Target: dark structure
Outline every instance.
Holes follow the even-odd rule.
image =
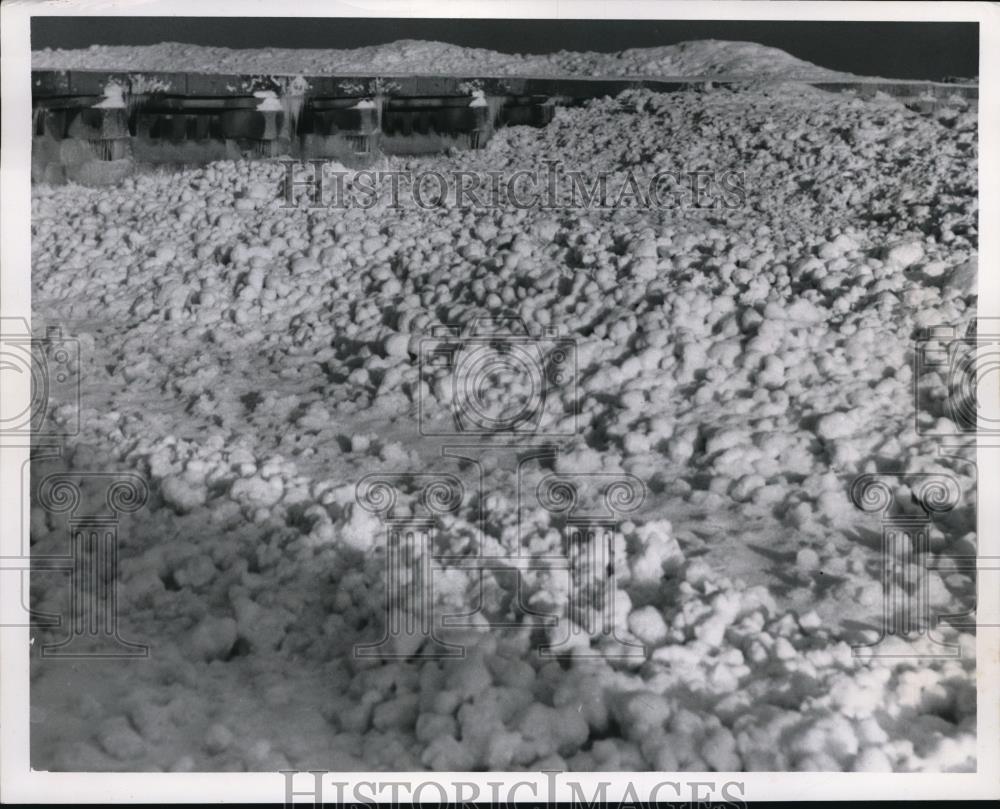
[[[681,78],[677,79],[484,77],[462,78],[427,76],[278,76],[47,70],[32,73],[34,121],[33,179],[58,181],[84,162],[124,160],[189,164],[247,155],[334,158],[350,163],[367,162],[377,153],[408,154],[483,148],[497,127],[507,125],[545,126],[557,107],[636,88],[673,92],[743,82],[744,78]],[[924,112],[959,98],[972,101],[978,97],[977,85],[922,82],[811,82],[822,90],[855,92],[863,97],[885,92]]]

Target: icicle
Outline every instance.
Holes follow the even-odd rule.
[[[490,126],[495,127],[499,126],[501,111],[506,101],[505,97],[499,96],[489,96],[487,99],[489,110],[489,119]]]
[[[306,98],[302,95],[285,95],[280,98],[281,106],[289,123],[289,135],[294,136],[298,131],[298,123]]]
[[[148,100],[148,93],[134,93],[128,95],[126,98],[127,109],[129,120],[131,121],[136,111],[142,107]]]

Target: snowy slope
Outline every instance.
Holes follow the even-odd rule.
[[[159,71],[181,70],[212,73],[327,74],[461,74],[610,76],[742,76],[809,79],[835,79],[852,77],[796,58],[782,50],[748,42],[700,40],[653,48],[637,48],[614,53],[560,51],[556,53],[533,55],[509,54],[439,42],[401,40],[387,44],[351,49],[236,49],[167,42],[151,46],[93,46],[87,49],[33,51],[32,64],[35,69],[121,69]]]

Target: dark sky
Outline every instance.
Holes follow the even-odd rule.
[[[978,23],[734,21],[642,21],[298,18],[122,17],[33,17],[32,22],[32,48],[77,48],[97,44],[150,44],[167,41],[234,47],[321,47],[342,48],[384,43],[403,38],[436,40],[515,53],[540,53],[563,49],[613,52],[632,47],[646,47],[704,38],[753,41],[783,49],[793,55],[828,68],[894,78],[935,79],[947,76],[978,76]]]

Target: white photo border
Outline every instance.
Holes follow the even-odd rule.
[[[0,316],[30,318],[30,122],[31,118],[29,19],[40,16],[389,17],[529,19],[832,20],[978,22],[980,62],[979,139],[980,248],[979,317],[1000,315],[1000,157],[1000,6],[986,3],[944,2],[678,2],[666,0],[387,0],[324,1],[240,0],[48,0],[41,2],[13,0],[0,6],[2,113],[0,168],[2,175],[2,214],[0,228]],[[978,721],[978,772],[958,774],[788,773],[574,773],[555,776],[556,790],[549,791],[551,775],[536,773],[329,773],[324,782],[369,782],[440,783],[451,800],[456,798],[456,785],[478,784],[484,797],[491,795],[489,782],[531,782],[513,798],[553,801],[569,800],[568,777],[590,795],[601,782],[610,782],[608,801],[620,800],[629,784],[641,801],[658,782],[671,781],[684,785],[685,795],[674,797],[660,789],[659,800],[687,800],[691,784],[739,782],[744,789],[731,795],[734,800],[927,799],[1000,798],[1000,571],[980,571],[978,583],[978,609],[983,626],[977,634]],[[4,616],[18,614],[20,593],[13,587],[0,588],[0,795],[1,802],[284,802],[287,778],[278,773],[56,773],[31,771],[29,764],[29,633],[27,628],[4,626]],[[0,556],[19,556],[22,530],[21,469],[29,449],[7,445],[0,452]],[[1000,557],[1000,498],[980,496],[978,504],[980,555]],[[1000,491],[1000,443],[979,447],[979,492]],[[8,384],[0,394],[27,403],[28,388]],[[306,783],[295,780],[296,801],[312,801]],[[439,791],[424,789],[424,800],[440,801]]]

